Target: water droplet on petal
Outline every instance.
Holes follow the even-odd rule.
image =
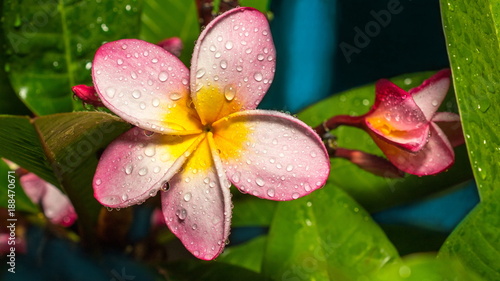
[[[138,173],[141,177],[142,176],[146,175],[148,171],[147,168],[141,168]]]
[[[155,98],[152,100],[152,104],[154,107],[158,107],[160,103],[159,99]]]
[[[184,201],[188,202],[189,201],[191,200],[192,196],[193,195],[189,192],[185,193],[183,197]]]
[[[164,191],[164,192],[169,190],[170,188],[169,182],[168,181],[164,181],[161,187],[161,190]]]
[[[181,208],[176,211],[176,213],[177,217],[181,220],[182,220],[186,219],[187,215],[187,210],[183,208]]]
[[[257,177],[255,181],[257,185],[261,187],[265,185],[265,182],[262,178],[258,177]]]
[[[272,188],[271,188],[267,190],[267,195],[270,197],[274,197],[275,195],[275,190]]]
[[[131,78],[133,79],[137,79],[137,74],[135,72],[131,72]]]
[[[201,68],[197,70],[196,74],[196,78],[201,78],[205,75],[206,71],[204,68]]]
[[[227,67],[227,61],[225,60],[221,60],[220,65],[220,66],[222,69],[226,69]]]
[[[127,194],[123,194],[122,197],[122,201],[127,201],[128,199],[128,195]]]
[[[133,170],[133,166],[131,165],[127,165],[125,168],[125,172],[128,176],[129,175],[131,174]]]
[[[107,88],[106,90],[106,94],[109,98],[113,98],[116,92],[117,91],[113,88]]]
[[[258,60],[260,61],[264,60],[265,56],[262,54],[258,54],[257,57]]]
[[[231,85],[226,85],[224,89],[224,94],[225,98],[229,101],[232,101],[234,98],[236,94],[236,89]]]
[[[98,179],[95,181],[96,185],[100,185],[102,182],[102,180],[100,179]]]
[[[159,60],[155,58],[150,61],[153,63],[157,63],[158,61]]]
[[[438,101],[437,100],[433,100],[432,103],[432,105],[436,107],[437,105],[438,107]]]
[[[175,92],[174,92],[169,95],[169,96],[171,100],[176,101],[180,99],[181,97],[181,95],[179,93]]]
[[[304,186],[305,191],[309,192],[310,190],[311,192],[311,188],[309,184],[307,183],[305,183]]]
[[[126,46],[128,45],[124,44],[120,47],[124,50],[128,47]]]
[[[118,65],[122,65],[123,64],[123,60],[122,59],[118,59],[117,62]]]
[[[192,227],[193,230],[196,230],[197,228],[197,224],[193,224]]]
[[[141,96],[141,94],[139,90],[135,90],[132,92],[132,96],[136,99],[140,98]]]
[[[242,175],[238,172],[237,172],[233,174],[231,178],[234,183],[238,183],[240,180],[240,175]]]
[[[150,144],[145,148],[144,153],[145,155],[150,157],[154,156],[156,151],[155,150],[155,146],[154,144]]]
[[[227,41],[225,45],[225,48],[229,50],[233,48],[233,42],[231,41]]]
[[[289,172],[293,170],[293,165],[288,165],[286,168],[287,171]]]
[[[159,73],[158,78],[161,82],[165,82],[168,78],[168,74],[167,73],[162,71],[162,72]]]
[[[292,196],[293,199],[298,199],[300,197],[299,193],[293,193]]]

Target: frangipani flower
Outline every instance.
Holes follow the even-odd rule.
[[[32,173],[28,173],[20,177],[20,182],[23,189],[29,198],[34,202],[41,205],[42,208],[45,215],[52,223],[61,225],[67,227],[71,226],[77,218],[77,215],[73,206],[67,196],[62,193],[58,188],[40,178],[36,175]]]
[[[105,206],[119,208],[141,203],[161,190],[163,214],[168,227],[197,258],[211,260],[221,253],[229,233],[231,213],[230,187],[232,182],[240,191],[271,200],[290,200],[299,198],[323,186],[329,173],[329,162],[326,150],[317,134],[302,122],[283,113],[255,109],[271,84],[275,69],[275,51],[267,20],[259,11],[249,8],[238,8],[227,12],[216,18],[203,31],[195,46],[190,72],[175,56],[156,45],[142,41],[129,39],[107,43],[100,47],[94,58],[92,74],[95,88],[103,103],[116,114],[136,126],[111,143],[101,157],[93,181],[95,197]]]
[[[459,116],[453,113],[445,112],[436,113],[448,91],[450,83],[450,71],[446,69],[439,72],[426,81],[422,85],[407,92],[403,90],[388,80],[380,80],[376,85],[376,96],[374,105],[369,112],[361,117],[363,128],[371,135],[375,142],[393,164],[403,171],[417,175],[427,175],[439,173],[451,166],[454,162],[454,153],[452,145],[458,145],[463,143]]]

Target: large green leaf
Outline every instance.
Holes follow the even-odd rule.
[[[380,228],[371,219],[368,213],[358,204],[340,189],[332,184],[327,184],[324,188],[297,200],[279,203],[269,232],[267,246],[264,257],[262,272],[276,280],[358,280],[364,276],[366,277],[388,264],[399,263],[399,254]]]
[[[498,1],[488,0],[471,1],[463,0],[442,0],[441,5],[442,15],[450,62],[452,67],[455,90],[460,110],[466,142],[475,177],[481,197],[487,197],[496,188],[500,188],[500,176],[498,172],[500,161],[500,103],[500,69],[497,62],[500,58],[500,5]]]
[[[157,43],[162,40],[171,37],[178,37],[182,40],[184,47],[180,59],[187,65],[189,65],[195,41],[196,41],[200,32],[196,6],[196,1],[160,0],[145,0],[144,7],[141,17],[141,21],[140,38],[153,43]]]
[[[267,236],[263,235],[255,238],[245,243],[240,245],[227,247],[221,255],[217,259],[218,262],[222,262],[239,266],[257,272],[261,272],[261,267],[264,251],[267,241]]]
[[[58,186],[66,193],[72,202],[79,217],[78,221],[82,230],[84,239],[90,240],[94,239],[98,213],[102,206],[93,198],[92,179],[98,161],[99,153],[106,145],[120,134],[130,127],[130,125],[107,113],[95,112],[79,112],[50,115],[36,118],[32,120],[21,117],[5,116],[0,119],[0,137],[4,145],[0,150],[0,155],[13,161],[28,170],[35,173]]]
[[[93,56],[98,47],[104,42],[130,37],[137,37],[139,31],[140,9],[140,1],[136,0],[106,1],[79,1],[75,0],[57,1],[45,1],[31,0],[21,1],[5,0],[3,4],[4,30],[8,43],[8,59],[6,67],[13,87],[18,95],[32,111],[38,115],[72,111],[81,107],[80,103],[72,99],[71,87],[78,84],[91,84],[90,69]]]
[[[446,280],[463,281],[477,281],[484,280],[474,274],[468,271],[455,260],[451,259],[436,259],[433,255],[425,254],[421,254],[405,258],[403,264],[392,265],[385,268],[375,274],[368,280],[373,281],[442,281]]]
[[[486,280],[500,280],[500,237],[499,233],[500,219],[500,204],[498,198],[500,198],[500,189],[496,189],[489,198],[485,198],[464,220],[447,239],[440,251],[439,258],[459,258],[467,268],[481,276]]]
[[[275,201],[265,200],[248,194],[244,194],[240,196],[240,194],[236,194],[233,198],[233,203],[234,205],[232,217],[232,227],[251,226],[269,226],[271,222],[277,202]],[[236,191],[236,187],[231,188],[234,192],[233,194],[240,191]]]
[[[376,211],[394,205],[414,200],[465,181],[472,178],[472,174],[464,145],[456,149],[456,161],[453,167],[446,172],[433,176],[420,177],[409,175],[401,179],[392,179],[376,176],[361,169],[344,159],[332,159],[329,181],[337,185],[354,197],[358,202],[370,211]],[[335,115],[343,114],[358,115],[366,113],[372,104],[375,96],[374,84],[372,84],[343,92],[326,99],[302,111],[297,117],[312,126],[316,126]],[[346,126],[342,126],[332,132],[338,137],[338,143],[340,147],[360,150],[379,155],[383,155],[368,134],[359,129]],[[406,90],[420,85],[422,81],[432,76],[433,72],[426,72],[400,76],[391,80],[395,83]],[[453,95],[449,94],[439,111],[456,111],[456,105],[453,99]]]
[[[46,155],[38,137],[38,133],[28,117],[2,115],[0,118],[0,142],[2,145],[0,148],[0,156],[15,162],[15,163],[28,170],[36,174],[47,181],[55,185],[59,185]]]
[[[20,185],[20,180],[16,174],[9,167],[4,161],[0,160],[0,174],[5,182],[4,186],[0,192],[0,207],[7,208],[9,204],[8,200],[13,198],[15,201],[15,212],[22,211],[31,213],[35,213],[40,212],[38,208],[31,200],[26,194]],[[10,188],[11,192],[8,191]]]

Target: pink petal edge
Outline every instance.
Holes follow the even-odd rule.
[[[131,39],[124,39],[104,44],[98,49],[94,58],[92,69],[92,75],[95,88],[104,105],[128,122],[144,129],[164,133],[193,133],[191,131],[200,131],[197,127],[191,124],[191,115],[196,116],[196,112],[190,112],[186,105],[189,97],[188,85],[189,73],[187,69],[179,59],[159,46],[141,40]],[[166,114],[175,106],[181,106],[186,108],[186,114],[175,116],[181,120],[174,120],[169,116],[165,118]]]
[[[195,171],[190,168],[188,162],[183,171],[177,174],[170,180],[170,190],[162,193],[162,210],[168,227],[182,242],[187,249],[197,258],[205,260],[211,260],[217,257],[223,250],[230,231],[231,209],[231,197],[229,189],[230,184],[225,175],[217,152],[213,149],[213,145],[209,145],[214,164],[208,171]],[[196,157],[205,151],[197,149],[191,157]],[[199,145],[208,145],[206,140]],[[210,133],[207,138],[211,138]]]
[[[401,170],[410,174],[421,176],[437,174],[446,170],[454,163],[454,152],[452,147],[442,130],[436,125],[431,122],[430,129],[430,136],[426,145],[419,151],[414,153],[406,151],[387,142],[379,138],[371,133],[374,140],[379,147],[390,161]]]
[[[252,8],[242,7],[227,11],[208,24],[201,34],[194,49],[191,65],[191,95],[203,122],[213,122],[224,116],[211,116],[215,113],[229,111],[226,115],[239,110],[255,109],[262,99],[270,86],[274,76],[276,55],[273,41],[267,19],[262,13]],[[210,107],[199,105],[199,94],[207,95],[212,94],[225,95],[231,102],[223,105],[227,110],[217,110],[213,108],[213,103]],[[216,92],[207,90],[209,88],[214,88]]]
[[[214,124],[215,130],[234,130],[233,126],[241,121],[252,128],[244,145],[241,149],[241,156],[237,159],[226,159],[222,157],[227,176],[231,181],[241,192],[248,193],[261,198],[272,200],[291,200],[300,198],[323,186],[327,180],[330,170],[330,163],[328,154],[321,139],[311,128],[301,121],[286,114],[279,112],[263,110],[250,110],[232,114],[227,118]],[[218,144],[218,148],[224,153],[224,144]]]
[[[438,72],[428,79],[426,80],[419,86],[410,90],[409,91],[413,98],[415,102],[425,115],[427,120],[431,120],[446,96],[448,92],[450,84],[450,78],[451,72],[449,69],[445,69]]]
[[[155,195],[180,168],[187,158],[182,153],[194,150],[200,139],[195,136],[171,136],[155,133],[134,127],[117,138],[106,148],[99,161],[93,180],[94,196],[102,205],[113,208],[122,208],[141,203]],[[170,153],[168,148],[170,144],[180,143],[183,145],[183,151],[176,154]]]

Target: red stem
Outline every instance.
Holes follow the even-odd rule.
[[[313,129],[319,134],[317,135],[322,136],[325,134],[329,131],[335,129],[341,125],[354,126],[352,127],[362,128],[362,127],[364,123],[364,116],[358,116],[340,115],[336,115],[331,118],[323,123],[324,124],[319,125]]]

